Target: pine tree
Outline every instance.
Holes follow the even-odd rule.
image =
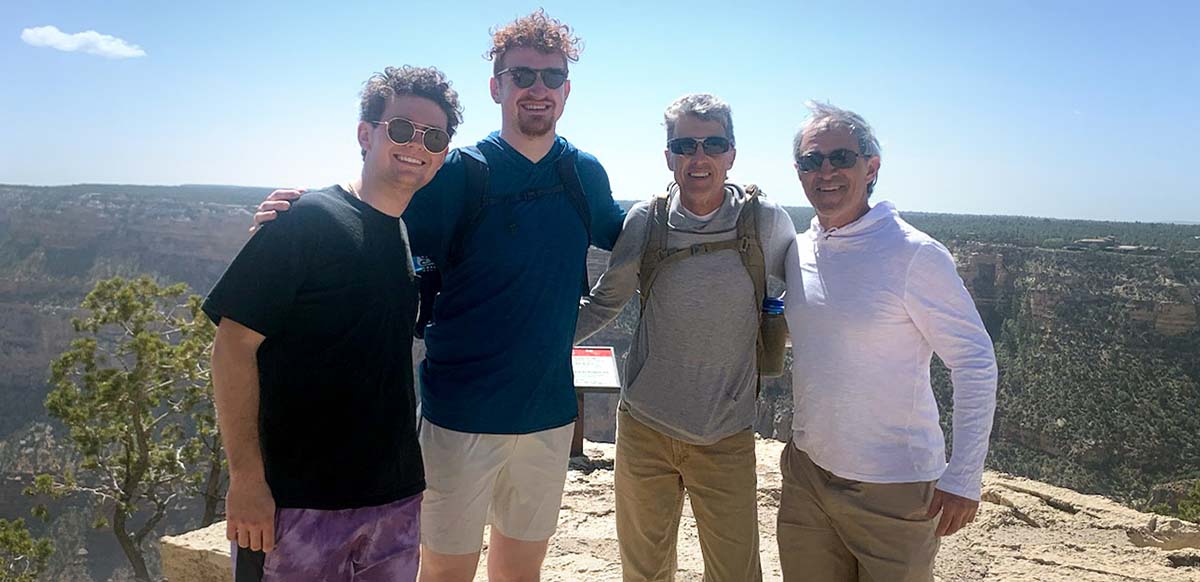
[[[198,296],[182,300],[187,288],[181,284],[164,287],[144,276],[133,280],[115,278],[99,282],[80,306],[90,314],[72,321],[78,337],[51,365],[52,390],[46,400],[47,411],[69,429],[69,439],[82,461],[59,475],[39,475],[29,493],[57,496],[82,495],[90,497],[97,510],[95,525],[112,531],[139,581],[151,581],[144,553],[145,543],[170,511],[178,510],[184,501],[199,496],[205,500],[205,523],[215,521],[225,474],[216,427],[207,357],[215,330],[200,311]]]

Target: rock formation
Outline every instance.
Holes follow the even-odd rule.
[[[989,471],[984,476],[983,500],[977,521],[955,535],[944,539],[936,563],[935,577],[941,582],[1008,581],[1051,582],[1200,582],[1200,526],[1135,511],[1101,497],[1088,495],[1026,479]],[[615,529],[613,482],[613,445],[587,442],[585,448],[587,459],[573,458],[560,513],[558,531],[552,539],[542,578],[545,582],[620,581],[620,566]],[[219,582],[228,579],[230,553],[223,522],[205,529],[162,539],[163,570],[171,582]],[[780,580],[775,524],[781,485],[778,463],[784,443],[771,440],[757,441],[759,511],[764,580]],[[686,503],[680,527],[678,582],[701,582],[703,564],[690,506]],[[475,579],[486,580],[486,549]]]

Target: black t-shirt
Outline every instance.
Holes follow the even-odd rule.
[[[423,491],[425,481],[417,434],[411,351],[417,292],[407,240],[401,220],[389,217],[336,186],[307,194],[249,239],[202,306],[215,323],[225,316],[266,336],[257,353],[260,386],[259,433],[267,481],[278,507],[340,509],[386,504]]]

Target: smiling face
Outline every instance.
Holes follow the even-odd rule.
[[[691,155],[672,154],[668,149],[665,153],[668,168],[672,170],[682,196],[689,198],[698,199],[724,195],[724,186],[728,172],[732,167],[737,151],[732,147],[724,154],[710,155],[705,153],[702,147],[697,147],[695,154]],[[692,115],[682,115],[675,124],[673,138],[699,138],[716,137],[725,138],[727,133],[722,124],[715,120],[704,120]]]
[[[869,210],[867,186],[876,178],[880,165],[880,156],[860,157],[854,165],[845,169],[834,168],[829,160],[824,160],[820,168],[809,172],[802,171],[797,167],[798,174],[808,199],[812,205],[823,227],[830,228],[845,226],[861,217]],[[816,152],[826,155],[839,149],[846,149],[860,153],[860,145],[850,129],[840,125],[809,126],[802,134],[800,155]]]
[[[359,122],[358,137],[361,148],[365,151],[363,180],[366,182],[405,192],[414,192],[428,183],[440,168],[445,159],[446,151],[436,154],[429,153],[422,144],[422,134],[418,131],[410,142],[396,145],[388,136],[388,129],[384,123]],[[437,103],[429,99],[410,95],[389,98],[379,121],[385,122],[395,117],[407,119],[417,124],[447,130],[447,115]]]
[[[523,135],[532,139],[554,133],[557,121],[561,116],[570,91],[571,83],[569,79],[558,89],[548,89],[539,75],[532,86],[523,89],[515,85],[512,74],[505,74],[491,79],[491,93],[494,101],[502,106],[502,129],[515,128]],[[532,48],[520,47],[504,51],[499,70],[515,67],[525,67],[531,69],[557,68],[566,70],[567,66],[566,58],[560,53],[543,53]]]

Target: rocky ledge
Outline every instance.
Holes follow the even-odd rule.
[[[1200,582],[1200,525],[1135,511],[1111,500],[1004,474],[987,472],[984,479],[983,501],[977,521],[959,533],[943,540],[935,574],[941,582],[988,580],[1043,582],[1169,582]],[[585,448],[587,458],[573,458],[559,519],[559,526],[546,559],[543,578],[547,582],[620,581],[620,569],[613,511],[613,445],[587,442]],[[228,580],[229,546],[224,537],[224,522],[205,529],[163,539],[161,548],[164,572],[171,582],[214,582]],[[780,580],[775,530],[781,479],[777,464],[784,444],[770,439],[757,441],[761,540],[765,580]],[[679,539],[678,582],[702,581],[703,566],[693,518],[686,503]],[[486,580],[486,547],[477,579]]]

